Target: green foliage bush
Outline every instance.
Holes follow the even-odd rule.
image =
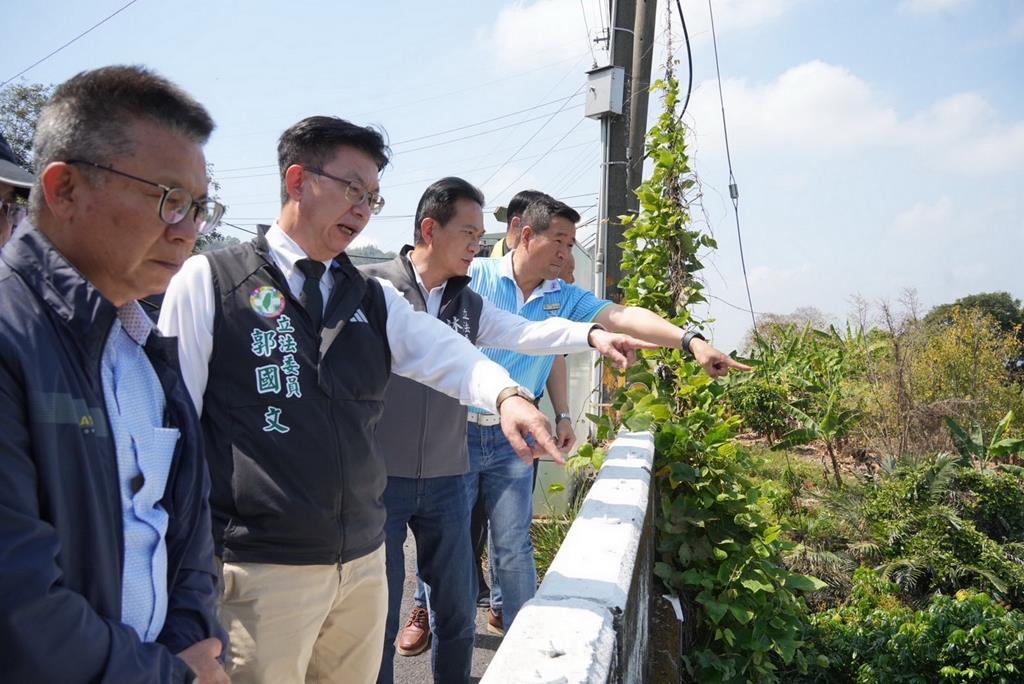
[[[941,454],[917,467],[902,467],[880,483],[869,495],[863,512],[884,558],[883,575],[897,582],[908,599],[922,601],[939,592],[950,593],[969,587],[981,588],[1017,608],[1024,608],[1024,566],[1002,542],[1008,539],[1005,535],[993,538],[977,527],[975,519],[990,527],[1001,524],[1010,532],[1018,531],[1019,514],[1013,513],[1008,519],[1002,515],[1003,506],[991,496],[1006,491],[1010,502],[1019,501],[1024,481],[1012,475],[973,471],[963,468],[957,458]]]
[[[774,440],[782,436],[789,428],[791,421],[790,406],[793,400],[790,388],[784,381],[778,380],[773,381],[765,377],[753,377],[749,382],[738,383],[730,394],[729,398],[731,406],[738,415],[742,416],[745,427]]]
[[[934,596],[923,610],[914,610],[904,605],[897,596],[898,588],[873,571],[863,568],[856,573],[851,598],[847,605],[812,616],[808,638],[818,654],[805,674],[793,673],[791,681],[870,684],[897,682],[1019,682],[1024,681],[1024,613],[1004,607],[984,593],[966,590],[951,596]]]
[[[1015,542],[1024,542],[1024,479],[1008,472],[994,471],[980,471],[972,469],[963,469],[958,473],[954,486],[958,491],[968,491],[972,494],[964,499],[962,503],[965,517],[970,518],[979,530],[1000,543]]]

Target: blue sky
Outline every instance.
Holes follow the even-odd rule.
[[[740,189],[741,224],[755,311],[784,313],[812,305],[841,320],[850,311],[850,296],[896,300],[905,288],[915,288],[925,308],[977,291],[1005,290],[1024,298],[1020,273],[1024,242],[1024,4],[1016,0],[715,0],[714,8],[733,164]],[[382,126],[395,146],[394,164],[381,179],[387,205],[363,235],[381,248],[394,249],[410,239],[415,203],[426,184],[444,175],[460,175],[482,186],[490,205],[499,205],[518,189],[532,186],[561,196],[592,219],[599,180],[599,124],[582,118],[581,84],[593,59],[606,64],[607,54],[586,40],[607,24],[607,8],[597,0],[450,3],[382,2],[377,3],[224,1],[162,3],[139,0],[102,26],[25,74],[22,80],[57,83],[83,69],[114,63],[144,63],[181,84],[208,107],[219,125],[207,149],[229,209],[227,220],[245,228],[276,215],[276,139],[283,129],[306,115],[327,113]],[[749,326],[746,302],[731,208],[706,1],[682,0],[693,43],[695,93],[685,121],[693,128],[691,154],[704,188],[704,211],[721,247],[705,261],[714,339],[725,349],[737,344]],[[4,80],[125,4],[126,0],[54,1],[5,7]],[[655,56],[657,75],[665,59],[664,32]],[[674,47],[682,45],[677,17],[672,23]]]

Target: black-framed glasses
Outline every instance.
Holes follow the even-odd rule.
[[[316,175],[326,177],[345,185],[345,195],[347,199],[357,205],[367,201],[371,214],[375,215],[379,214],[385,204],[385,200],[379,193],[370,191],[365,189],[358,183],[334,176],[319,169],[308,167],[302,167]]]
[[[12,229],[17,227],[27,215],[27,207],[23,204],[17,201],[7,200],[0,200],[0,216],[5,216]]]
[[[177,187],[171,187],[141,178],[110,167],[86,160],[70,159],[65,163],[86,165],[122,176],[160,189],[162,193],[158,206],[158,217],[165,223],[171,225],[178,224],[186,218],[191,210],[198,234],[205,234],[213,230],[219,223],[226,209],[224,205],[209,197],[196,199],[187,190]]]

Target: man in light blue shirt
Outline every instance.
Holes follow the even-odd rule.
[[[586,322],[595,322],[612,331],[621,332],[664,347],[681,348],[691,354],[713,378],[726,375],[730,369],[751,370],[708,344],[697,332],[685,331],[643,307],[624,306],[597,298],[590,292],[557,278],[572,251],[579,214],[565,204],[545,195],[533,200],[523,214],[519,246],[501,259],[475,259],[470,269],[471,287],[494,305],[533,321],[555,316]],[[495,417],[470,408],[468,434],[470,465],[467,489],[471,505],[481,496],[489,519],[494,556],[490,560],[502,592],[503,606],[501,614],[491,612],[490,621],[508,629],[524,603],[535,595],[536,573],[529,530],[532,518],[532,463],[520,460],[495,425]],[[532,357],[506,350],[485,349],[484,354],[507,369],[514,379],[538,396],[550,372],[554,357]]]

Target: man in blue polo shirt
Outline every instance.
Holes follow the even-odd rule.
[[[534,321],[556,316],[576,321],[595,322],[612,331],[625,333],[663,347],[681,348],[693,355],[711,377],[722,377],[731,369],[751,370],[708,344],[697,332],[683,330],[647,309],[616,304],[557,278],[572,250],[579,214],[565,204],[545,195],[533,200],[523,214],[519,245],[501,259],[475,259],[471,267],[471,287],[494,305]],[[468,442],[471,465],[466,489],[471,503],[482,497],[490,525],[494,556],[490,559],[502,591],[503,614],[489,614],[489,621],[508,629],[524,603],[535,595],[536,576],[530,530],[532,515],[532,465],[519,459],[502,434],[496,416],[471,408],[468,417]],[[554,357],[532,357],[506,350],[486,349],[484,354],[507,369],[514,380],[538,395],[544,388]]]

